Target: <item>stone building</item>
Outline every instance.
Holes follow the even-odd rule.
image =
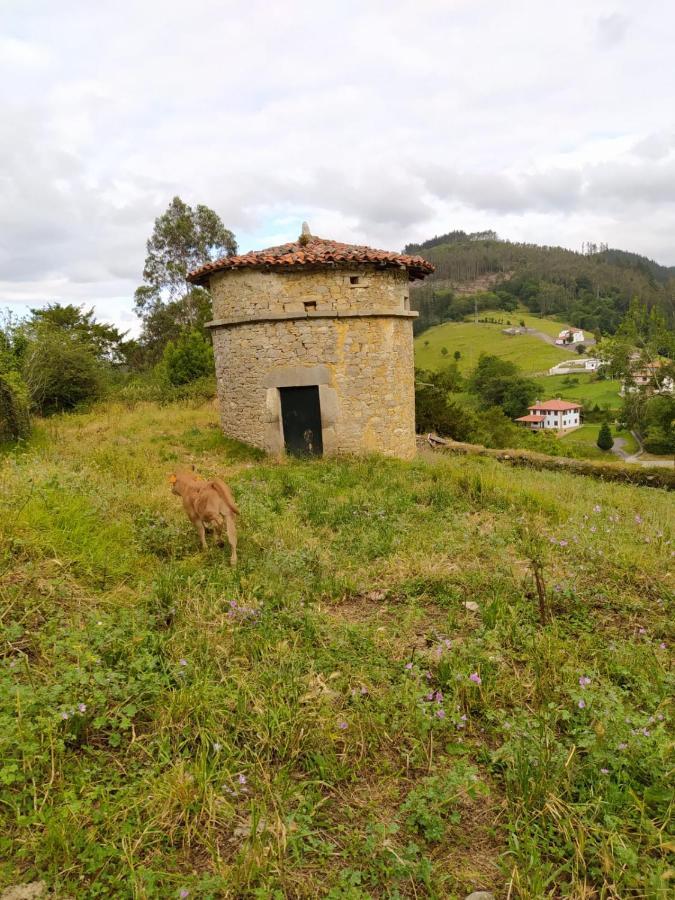
[[[222,428],[227,434],[272,452],[324,454],[377,452],[407,459],[415,455],[413,334],[412,321],[417,313],[410,310],[409,283],[434,271],[425,259],[317,238],[303,224],[303,233],[296,242],[239,256],[225,257],[190,273],[189,282],[211,289],[214,320],[208,324],[212,331]]]

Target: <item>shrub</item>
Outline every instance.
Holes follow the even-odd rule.
[[[600,428],[597,440],[597,444],[598,448],[604,451],[610,451],[614,444],[614,442],[608,422],[604,422]]]
[[[441,353],[444,357],[448,355],[448,350],[446,347],[442,347],[441,349]]]
[[[664,455],[675,452],[675,440],[672,434],[670,434],[662,427],[655,425],[649,428],[645,436],[643,443],[644,448],[647,452],[658,455]]]
[[[0,442],[13,441],[27,438],[30,431],[28,391],[17,372],[8,372],[0,376]]]
[[[24,373],[32,403],[42,414],[71,409],[79,405],[99,398],[103,391],[103,368],[90,349],[67,334],[54,331],[41,331],[32,343],[26,355]]]
[[[170,341],[164,349],[163,361],[169,382],[175,386],[186,384],[213,373],[214,365],[213,352],[210,342],[206,340],[198,330],[194,329],[183,333],[176,342]]]

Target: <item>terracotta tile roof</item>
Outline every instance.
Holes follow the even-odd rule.
[[[524,416],[519,417],[514,421],[529,422],[540,422],[545,421],[545,416],[533,414],[529,414]]]
[[[540,410],[563,411],[573,410],[582,408],[582,404],[568,402],[558,399],[554,399],[528,407],[529,410]]]
[[[410,280],[423,278],[434,271],[434,266],[420,256],[412,256],[324,239],[307,234],[306,239],[242,255],[225,257],[205,265],[189,273],[187,280],[194,284],[203,284],[216,272],[243,268],[270,269],[297,267],[327,267],[371,264],[380,267],[407,268]]]

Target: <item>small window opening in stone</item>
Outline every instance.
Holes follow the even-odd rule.
[[[409,311],[410,309],[410,300],[409,295],[404,295],[404,310]]]
[[[350,284],[352,285],[356,285],[360,284],[360,277],[358,276],[350,276]]]
[[[304,304],[305,311],[316,311],[317,309],[317,302],[315,301],[305,301]]]

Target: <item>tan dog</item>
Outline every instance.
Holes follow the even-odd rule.
[[[172,492],[182,498],[184,509],[197,531],[203,549],[208,549],[204,530],[209,526],[218,534],[218,541],[222,542],[222,533],[224,524],[231,549],[231,565],[237,562],[237,538],[235,516],[240,513],[229,487],[219,479],[204,481],[191,472],[181,471],[169,476]]]

